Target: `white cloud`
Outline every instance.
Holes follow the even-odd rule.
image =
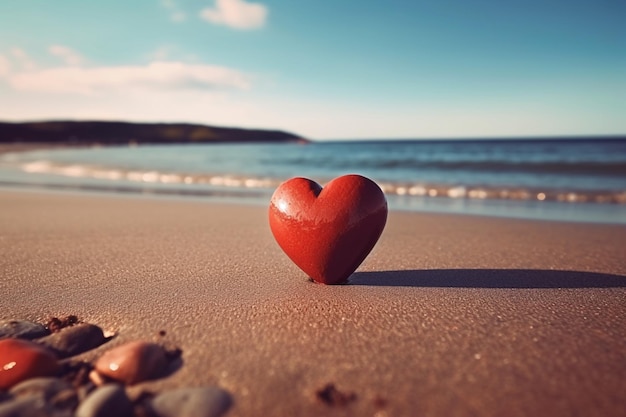
[[[171,57],[172,52],[174,48],[172,45],[164,45],[160,46],[152,52],[147,55],[150,60],[153,61],[161,61],[166,60]]]
[[[67,65],[71,65],[73,66],[82,64],[84,60],[82,56],[70,48],[65,46],[59,45],[53,45],[48,48],[49,53],[53,55],[62,59]]]
[[[236,70],[224,67],[199,64],[189,64],[172,61],[158,61],[141,66],[118,66],[89,68],[71,67],[62,67],[45,69],[33,71],[12,73],[7,76],[8,84],[16,90],[34,92],[88,94],[122,91],[152,91],[196,89],[215,90],[244,90],[250,88],[250,77]]]
[[[143,56],[144,60],[148,62],[161,61],[177,61],[184,62],[188,64],[197,63],[201,63],[202,60],[195,54],[189,53],[183,50],[182,48],[175,44],[163,44]]]
[[[179,23],[185,21],[187,16],[185,12],[181,10],[178,4],[173,0],[161,0],[161,4],[164,8],[168,10],[170,14],[170,19],[174,22]]]
[[[10,51],[12,56],[15,58],[23,70],[31,71],[35,69],[36,67],[35,63],[25,51],[17,47],[13,47]]]
[[[260,28],[264,26],[268,15],[268,9],[264,4],[248,2],[244,0],[216,0],[215,7],[203,9],[200,13],[201,18],[211,23],[228,26],[232,28],[246,30]]]
[[[9,74],[11,70],[11,66],[9,60],[4,56],[0,54],[0,77],[4,76]]]

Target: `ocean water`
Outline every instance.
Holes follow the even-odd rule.
[[[626,224],[626,138],[574,138],[543,140],[372,141],[318,142],[306,144],[233,144],[71,148],[0,154],[0,185],[9,186],[57,188],[81,190],[164,194],[267,204],[273,191],[282,181],[295,176],[308,177],[322,184],[337,176],[350,173],[365,175],[378,183],[386,194],[391,209],[544,219]]]

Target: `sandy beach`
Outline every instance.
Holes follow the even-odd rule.
[[[326,286],[311,282],[282,252],[269,231],[266,207],[217,203],[195,199],[170,199],[150,197],[5,190],[0,191],[0,319],[37,319],[72,314],[118,334],[112,341],[80,356],[90,361],[112,347],[133,340],[164,340],[182,348],[182,366],[170,376],[131,388],[158,391],[175,387],[217,385],[230,392],[234,403],[227,416],[619,416],[626,408],[626,226],[505,219],[448,215],[390,212],[387,226],[377,246],[346,285]],[[352,399],[344,404],[326,404],[317,393],[329,384]]]

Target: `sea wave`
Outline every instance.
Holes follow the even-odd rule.
[[[169,172],[153,170],[126,169],[77,164],[62,164],[46,160],[37,160],[21,164],[20,167],[23,172],[35,174],[51,174],[60,176],[110,181],[113,189],[124,188],[123,184],[142,184],[147,187],[151,184],[171,185],[170,191],[174,193],[200,195],[215,195],[216,189],[247,190],[263,190],[270,192],[287,178],[280,178],[235,174],[221,174]],[[550,201],[573,203],[626,204],[626,190],[554,189],[550,188],[467,184],[450,184],[415,181],[410,182],[392,181],[377,181],[382,190],[389,195],[404,197],[485,200]]]
[[[436,160],[428,159],[420,160],[413,157],[401,158],[355,158],[351,160],[343,158],[321,158],[314,160],[310,157],[289,158],[280,159],[281,164],[294,166],[307,165],[322,166],[326,168],[393,169],[411,170],[417,172],[421,170],[446,171],[457,171],[489,173],[557,174],[595,176],[601,177],[626,176],[626,163],[622,161],[611,162],[601,161],[531,161],[501,160]],[[276,163],[268,160],[268,163]]]

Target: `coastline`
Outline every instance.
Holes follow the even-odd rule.
[[[259,164],[257,149],[239,152],[242,148],[209,144],[194,145],[184,144],[177,147],[142,145],[136,150],[134,146],[66,145],[46,143],[20,144],[0,145],[0,159],[7,162],[0,165],[0,185],[9,188],[24,188],[45,190],[103,192],[122,194],[150,194],[181,198],[194,197],[264,205],[279,184],[290,177],[301,175],[314,179],[322,184],[336,176],[351,172],[348,168],[317,169],[311,163],[301,168],[288,165],[302,156],[299,145],[294,147],[285,146],[286,156],[273,159],[277,151],[261,148],[266,154]],[[583,177],[568,187],[548,183],[534,183],[531,165],[526,177],[512,178],[498,185],[456,178],[453,170],[450,178],[430,179],[427,173],[416,178],[410,170],[369,172],[366,168],[352,170],[374,179],[384,191],[391,209],[427,213],[471,214],[483,216],[585,222],[605,224],[626,224],[623,207],[626,202],[626,196],[617,176],[611,177],[612,182],[604,183],[593,176]],[[326,148],[321,147],[315,152],[307,152],[313,159],[323,157],[336,146],[347,146],[333,143]],[[208,152],[210,146],[216,146],[218,158],[208,164],[198,156]],[[177,157],[164,166],[159,161],[169,157],[175,148]],[[566,178],[570,182],[572,177],[555,177],[555,184]],[[26,152],[4,157],[3,152]],[[240,160],[240,167],[229,163],[234,159]],[[267,169],[269,161],[279,168]],[[45,148],[60,149],[59,154],[55,151],[47,152]],[[125,164],[116,163],[128,159],[132,162]],[[393,158],[381,164],[393,162]],[[494,179],[500,175],[490,174]],[[314,144],[310,151],[317,149]]]
[[[183,352],[181,368],[168,377],[131,388],[157,391],[180,386],[218,385],[232,393],[234,405],[228,416],[271,415],[366,415],[387,416],[420,415],[443,416],[466,415],[619,415],[626,405],[620,386],[626,376],[624,299],[626,295],[625,226],[508,219],[459,215],[392,212],[378,245],[346,285],[328,287],[311,283],[281,252],[268,229],[266,208],[195,200],[126,198],[114,195],[65,194],[0,190],[1,270],[2,318],[36,319],[71,314],[119,334],[113,341],[81,356],[89,361],[117,344],[136,339],[154,340],[161,329]],[[318,400],[316,392],[329,383],[357,398],[345,406],[330,406]]]

